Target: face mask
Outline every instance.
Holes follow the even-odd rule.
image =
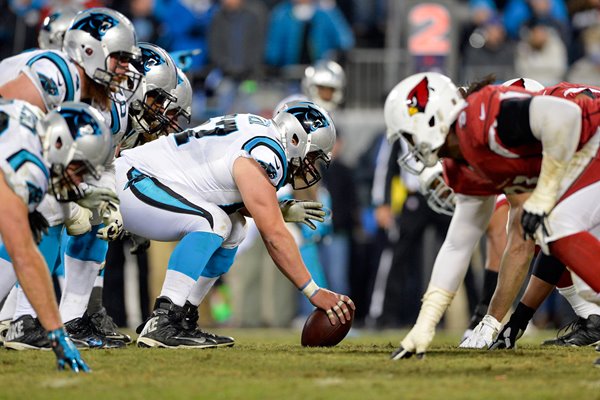
[[[315,12],[315,6],[312,4],[298,4],[293,6],[293,14],[298,20],[305,21],[311,19]]]

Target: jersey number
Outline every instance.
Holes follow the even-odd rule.
[[[199,139],[208,136],[222,136],[227,135],[238,130],[234,115],[229,115],[224,117],[215,123],[215,127],[209,130],[197,130],[189,129],[174,135],[175,143],[179,146],[189,142],[190,137]]]

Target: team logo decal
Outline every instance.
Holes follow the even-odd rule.
[[[76,22],[72,25],[71,29],[75,29],[82,30],[89,33],[91,36],[100,41],[107,31],[117,25],[118,25],[119,21],[108,15],[100,13],[92,13],[81,20]]]
[[[141,50],[142,54],[142,58],[144,73],[148,73],[152,67],[160,65],[164,63],[165,61],[159,54],[149,49],[143,48]]]
[[[312,133],[321,128],[329,126],[327,118],[318,110],[310,106],[306,107],[294,107],[286,111],[295,116],[302,125],[308,134]]]
[[[407,97],[406,103],[408,108],[408,112],[410,116],[412,116],[419,112],[423,113],[428,102],[429,98],[428,78],[424,77],[409,93]]]
[[[520,78],[518,79],[509,86],[511,87],[519,87],[525,89],[525,82],[523,78]]]
[[[74,139],[81,136],[90,135],[101,135],[102,131],[96,120],[91,117],[88,113],[80,110],[62,108],[60,112],[61,115],[67,123]]]

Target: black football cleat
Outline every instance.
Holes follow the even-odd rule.
[[[594,365],[596,368],[600,368],[600,358],[598,358],[594,363]]]
[[[541,345],[548,345],[574,347],[588,346],[600,343],[600,315],[596,315],[592,314],[586,319],[579,317],[560,331],[568,330],[567,333],[554,339],[544,341]]]
[[[0,321],[0,345],[3,345],[8,330],[11,322],[10,318],[9,320],[6,320]]]
[[[4,345],[7,349],[20,350],[50,350],[50,342],[47,336],[47,333],[40,323],[38,319],[34,318],[30,315],[24,315],[15,320],[12,321],[7,332]]]
[[[217,343],[209,338],[196,334],[196,332],[185,329],[182,325],[184,317],[184,308],[173,304],[170,299],[164,297],[156,299],[154,310],[151,316],[143,325],[140,335],[137,340],[138,347],[184,348],[213,348],[217,347]]]
[[[231,337],[218,335],[200,329],[197,324],[199,317],[198,308],[187,301],[184,307],[184,318],[182,321],[183,328],[193,333],[199,337],[203,337],[216,343],[216,347],[232,347],[235,343],[235,339]]]
[[[596,351],[599,352],[600,352],[600,346],[599,344],[596,348]]]
[[[126,344],[130,344],[132,341],[130,336],[119,331],[118,327],[107,313],[106,309],[103,306],[99,311],[90,315],[89,318],[94,328],[95,333],[96,333],[100,336],[113,340],[122,341]]]
[[[127,345],[123,341],[113,340],[99,335],[95,332],[95,328],[86,313],[84,316],[79,318],[74,319],[65,323],[65,328],[75,346],[79,349],[110,349],[123,348]]]

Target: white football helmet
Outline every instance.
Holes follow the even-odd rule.
[[[167,133],[166,128],[170,125],[170,120],[166,114],[168,107],[177,100],[176,89],[178,82],[177,71],[175,63],[169,54],[161,47],[148,43],[140,43],[141,58],[133,63],[138,72],[144,75],[142,82],[143,90],[139,90],[134,93],[129,109],[129,113],[135,122],[135,128],[141,132],[154,136]]]
[[[38,48],[47,50],[51,49],[58,50],[62,50],[64,37],[65,33],[70,26],[78,11],[71,8],[53,10],[44,20],[38,35]]]
[[[443,167],[441,162],[437,162],[433,167],[424,168],[420,175],[418,176],[420,191],[426,198],[429,207],[437,213],[452,216],[456,206],[456,200],[454,191],[445,183],[443,176]]]
[[[116,101],[122,100],[115,97],[115,93],[122,92],[128,101],[139,85],[141,78],[141,74],[135,73],[128,67],[128,63],[137,59],[141,55],[133,25],[130,20],[120,13],[114,10],[106,8],[92,8],[78,13],[64,37],[63,50],[69,57],[83,68],[87,76],[96,82],[107,88],[109,96]]]
[[[336,138],[336,131],[332,119],[324,109],[314,103],[306,101],[293,101],[283,105],[273,118],[274,125],[279,131],[289,165],[289,178],[294,189],[299,190],[313,185],[319,181],[321,177],[316,163],[323,162],[327,168],[331,160],[331,155]]]
[[[170,120],[169,132],[179,132],[183,130],[182,125],[185,124],[189,125],[191,121],[192,103],[192,97],[193,95],[191,83],[185,74],[181,69],[177,68],[177,85],[174,92],[176,98],[176,102],[171,102],[167,108],[167,115]]]
[[[304,76],[302,80],[302,89],[305,95],[309,97],[314,102],[329,111],[333,111],[342,103],[344,96],[344,91],[346,83],[346,77],[343,68],[337,63],[333,61],[321,60],[314,65],[306,68]],[[332,98],[327,100],[322,98],[319,93],[319,87],[324,87],[333,89]]]
[[[389,141],[394,141],[401,137],[406,139],[409,150],[405,158],[399,160],[408,171],[417,174],[423,170],[415,170],[409,166],[404,164],[407,158],[415,158],[422,163],[422,167],[432,167],[438,160],[437,152],[444,143],[451,126],[466,103],[455,86],[449,78],[439,73],[431,72],[414,74],[406,78],[396,85],[387,97],[384,108],[384,114],[387,127],[387,136]]]
[[[92,175],[95,179],[99,179],[105,165],[112,156],[112,135],[105,119],[99,111],[85,103],[65,102],[58,108],[47,114],[41,122],[43,142],[44,157],[49,164],[51,173],[50,190],[59,201],[72,201],[80,198],[84,195],[78,186],[85,173]]]
[[[527,78],[517,78],[506,81],[501,85],[507,87],[511,86],[524,88],[526,90],[532,92],[537,92],[543,90],[544,86],[539,82],[533,79]]]

